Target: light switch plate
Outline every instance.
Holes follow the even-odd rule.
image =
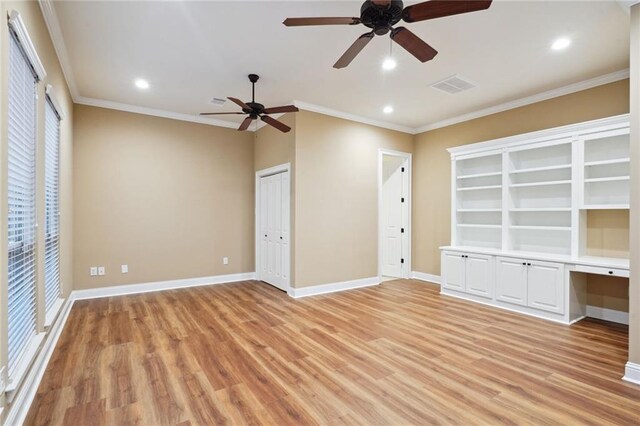
[[[104,276],[105,274],[105,267],[101,266],[99,267],[98,268],[98,275],[100,276]]]
[[[98,274],[98,268],[96,267],[90,267],[90,276],[97,276]]]
[[[224,265],[228,265],[229,262],[228,257],[223,257],[223,263]]]

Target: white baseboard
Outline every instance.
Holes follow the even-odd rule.
[[[243,273],[192,278],[136,284],[106,287],[94,289],[82,290],[74,290],[74,300],[79,300],[126,295],[168,290],[209,285],[228,283],[255,279],[255,271],[248,273]]]
[[[5,421],[5,425],[23,425],[49,361],[52,355],[62,331],[65,325],[74,302],[72,294],[64,303],[60,314],[51,326],[42,346],[21,386],[10,396],[11,402]]]
[[[298,288],[290,288],[289,293],[288,294],[292,297],[297,298],[323,294],[337,292],[371,286],[380,284],[380,280],[378,276],[367,278],[354,280],[334,283]]]
[[[421,272],[416,271],[412,271],[412,278],[415,279],[432,283],[440,285],[441,283],[441,277],[439,276]]]
[[[629,323],[629,316],[628,312],[620,311],[588,305],[586,307],[586,316],[589,317],[604,320],[618,323],[628,325]]]
[[[636,384],[640,385],[640,364],[630,363],[632,362],[627,362],[625,366],[625,374],[623,380]]]

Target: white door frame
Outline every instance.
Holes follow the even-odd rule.
[[[256,280],[261,280],[260,273],[260,202],[261,190],[260,179],[269,176],[285,172],[289,172],[289,184],[287,190],[289,193],[289,240],[288,244],[289,250],[286,254],[288,257],[287,262],[289,269],[285,286],[285,290],[289,295],[291,292],[291,256],[292,244],[291,240],[292,232],[291,224],[292,218],[291,199],[291,163],[280,164],[266,169],[258,170],[255,177],[255,232],[254,236],[255,246],[255,272]]]
[[[378,151],[378,278],[381,283],[382,279],[383,247],[383,234],[382,230],[383,224],[382,214],[383,208],[383,197],[382,193],[383,179],[383,156],[395,156],[407,159],[408,193],[405,199],[408,211],[408,223],[406,229],[406,233],[408,241],[408,252],[406,256],[403,271],[403,278],[407,279],[411,278],[412,251],[411,253],[412,239],[411,240],[412,231],[412,154],[408,153],[380,148]]]

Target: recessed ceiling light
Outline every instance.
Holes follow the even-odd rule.
[[[383,109],[383,111],[385,114],[389,114],[393,112],[394,110],[392,106],[385,106]]]
[[[396,68],[397,64],[396,60],[392,59],[394,58],[389,57],[384,60],[382,64],[382,68],[385,70],[392,70]]]
[[[562,50],[566,48],[571,45],[571,40],[568,38],[564,38],[564,37],[558,39],[554,41],[551,47],[554,50],[559,51],[557,50]]]
[[[143,79],[136,79],[134,83],[137,88],[142,89],[148,89],[149,87],[149,82]]]

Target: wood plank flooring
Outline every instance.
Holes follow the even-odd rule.
[[[620,381],[627,358],[627,327],[588,319],[568,327],[442,296],[438,287],[411,280],[396,280],[365,289],[295,300],[266,284],[247,282],[76,302],[53,355],[28,416],[26,425],[85,425],[352,424],[398,425],[413,424],[640,424],[640,387]]]

